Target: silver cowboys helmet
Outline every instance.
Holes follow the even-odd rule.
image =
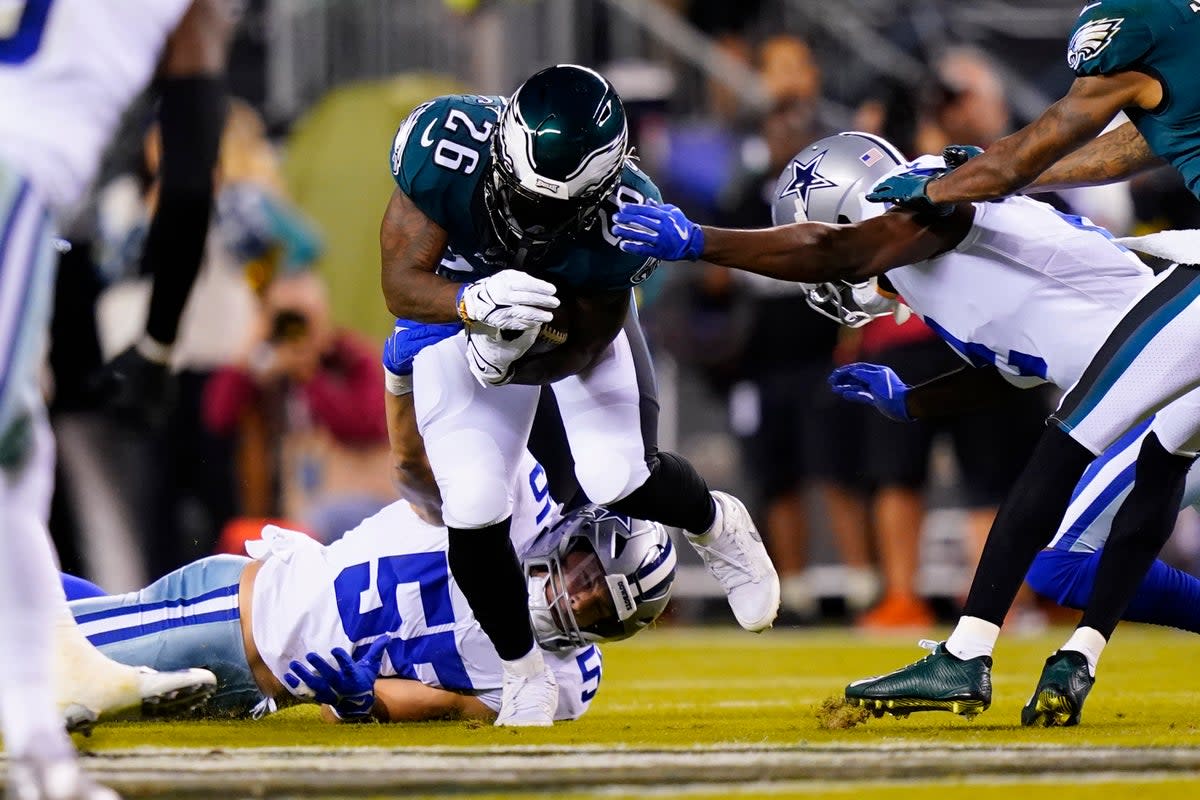
[[[857,132],[844,132],[817,140],[793,157],[778,179],[773,197],[772,211],[773,223],[779,225],[810,221],[834,224],[850,224],[884,214],[888,206],[866,201],[865,196],[884,177],[908,162],[891,143],[878,136]],[[898,324],[907,319],[910,311],[893,297],[881,294],[877,278],[855,283],[840,281],[803,285],[810,308],[848,327],[860,327],[873,319],[895,313]]]
[[[561,650],[597,642],[626,639],[651,624],[662,613],[670,598],[676,572],[676,555],[671,538],[661,524],[629,518],[591,504],[571,512],[556,525],[538,535],[521,559],[528,590],[531,622],[538,644],[546,650]]]

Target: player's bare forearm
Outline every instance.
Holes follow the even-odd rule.
[[[910,388],[906,401],[908,413],[914,419],[924,419],[950,416],[999,405],[1013,392],[1022,391],[1003,378],[996,369],[988,367],[980,368],[965,366]]]
[[[624,325],[628,312],[630,300],[628,289],[575,298],[572,304],[568,340],[561,345],[543,353],[525,357],[517,363],[513,383],[529,385],[545,385],[586,370],[600,358]]]
[[[381,223],[380,240],[382,266],[381,281],[387,309],[395,316],[421,322],[442,323],[458,320],[456,299],[461,284],[438,276],[434,271],[446,248],[448,237],[447,232],[421,212],[406,195],[397,188],[393,193]]]
[[[1024,128],[999,140],[984,153],[943,176],[927,183],[926,194],[933,203],[946,203],[989,200],[1013,194],[1028,185],[1060,159],[1076,150],[1100,133],[1123,108],[1148,102],[1152,87],[1147,84],[1148,76],[1132,73],[1120,73],[1113,75],[1076,78],[1068,94],[1053,104],[1037,119]]]
[[[215,75],[224,73],[229,48],[240,14],[240,4],[234,0],[194,0],[179,25],[169,38],[165,49],[161,66],[162,73],[167,76]]]
[[[382,722],[414,722],[431,720],[494,719],[495,713],[477,698],[429,686],[414,680],[395,678],[382,678],[375,681],[375,704],[372,710],[372,716]]]
[[[1124,179],[1164,164],[1164,160],[1153,153],[1145,139],[1132,123],[1126,123],[1093,140],[1063,158],[1044,172],[1026,188],[1026,192],[1039,192],[1105,184]]]
[[[705,227],[703,260],[782,280],[810,283],[838,280],[859,280],[884,273],[889,269],[921,261],[953,247],[967,234],[973,217],[973,208],[965,205],[946,218],[930,222],[908,212],[898,211],[850,225],[833,225],[809,222],[758,230],[737,230]]]
[[[424,449],[423,441],[417,426],[412,392],[398,397],[385,391],[385,409],[391,454],[393,483],[401,498],[408,501],[418,515],[431,525],[442,525],[441,497]]]

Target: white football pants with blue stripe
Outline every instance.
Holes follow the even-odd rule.
[[[51,218],[46,204],[35,188],[0,160],[0,707],[5,745],[11,756],[36,749],[43,755],[71,747],[56,707],[53,646],[56,613],[65,602],[46,525],[53,480],[53,440],[45,415],[39,380],[49,324],[56,265]]]
[[[146,665],[162,671],[202,667],[215,673],[219,686],[204,711],[243,717],[264,699],[256,684],[247,661],[242,636],[238,593],[241,574],[251,559],[242,556],[222,555],[201,559],[167,575],[140,591],[120,595],[89,598],[69,602],[69,608],[84,635],[106,656],[131,666]]]
[[[1074,439],[1098,456],[1142,420],[1158,413],[1151,426],[1166,451],[1183,455],[1200,453],[1200,363],[1200,266],[1184,265],[1169,269],[1129,308],[1092,359],[1077,383],[1067,393],[1051,418]]]

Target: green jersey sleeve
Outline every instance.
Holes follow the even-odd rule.
[[[450,95],[436,98],[415,108],[400,126],[392,143],[390,166],[396,184],[426,216],[447,230],[469,203],[469,199],[489,160],[488,142],[496,117],[499,99],[472,95]]]
[[[1134,69],[1139,66],[1154,44],[1152,9],[1142,0],[1106,0],[1090,3],[1079,16],[1069,41],[1067,57],[1068,65],[1079,77],[1102,75]]]

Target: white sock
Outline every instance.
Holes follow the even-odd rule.
[[[714,508],[714,517],[712,525],[703,533],[697,534],[688,531],[684,531],[691,541],[703,544],[707,543],[715,533],[720,530],[723,523],[723,516],[722,505],[710,494],[710,499]]]
[[[991,656],[1000,631],[999,626],[979,618],[963,615],[944,645],[950,653],[962,660],[981,656]]]
[[[505,671],[514,674],[524,677],[535,677],[545,672],[545,662],[540,648],[536,643],[529,653],[517,659],[508,661],[501,661]]]
[[[55,610],[65,603],[56,561],[47,531],[37,514],[4,486],[0,491],[0,573],[0,705],[3,717],[2,731],[6,750],[11,754],[22,755],[36,750],[40,757],[53,757],[73,752],[73,747],[64,730],[62,717],[56,706],[53,639]],[[8,482],[0,477],[0,485]]]
[[[1087,660],[1090,674],[1094,679],[1099,658],[1108,641],[1095,629],[1088,627],[1081,627],[1076,629],[1060,650],[1070,650],[1083,654]]]

